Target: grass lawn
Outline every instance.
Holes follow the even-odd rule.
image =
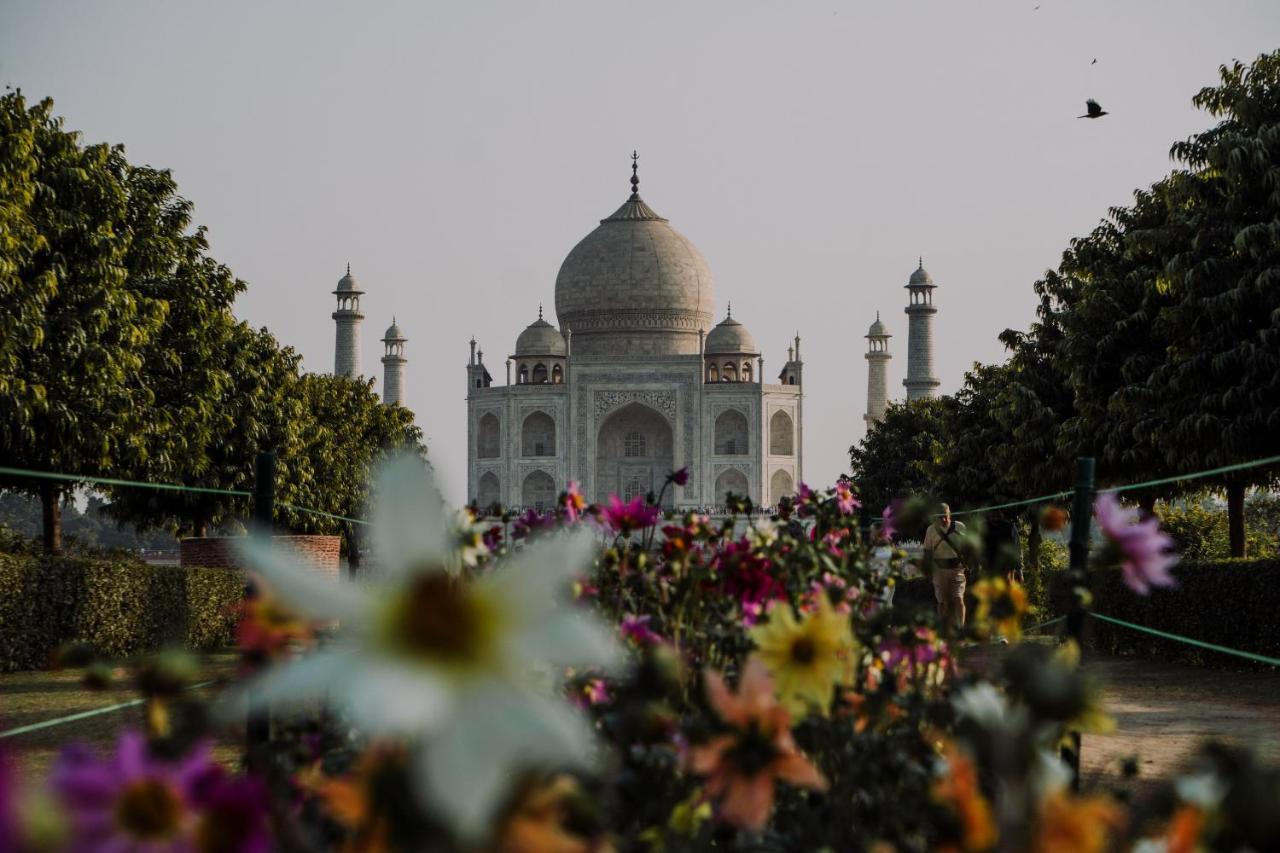
[[[0,732],[64,716],[105,707],[139,698],[125,674],[115,688],[106,690],[89,690],[83,684],[80,670],[69,669],[60,671],[34,671],[0,674]],[[143,726],[143,705],[125,708],[2,739],[0,746],[15,758],[19,772],[28,779],[40,779],[47,773],[60,748],[66,744],[79,741],[88,743],[105,751],[110,749],[122,728]],[[231,650],[202,656],[202,681],[223,680],[234,674],[238,655]],[[230,767],[236,766],[240,757],[241,744],[236,733],[227,733],[215,742],[214,758]],[[195,691],[198,695],[213,696],[217,689],[216,685]]]

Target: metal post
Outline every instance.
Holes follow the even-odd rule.
[[[277,456],[275,451],[258,452],[256,460],[252,518],[254,523],[251,534],[270,541],[274,515],[276,468]],[[262,747],[270,741],[270,713],[266,708],[252,709],[252,696],[251,706],[246,723],[247,757],[250,764],[260,764]],[[251,581],[246,586],[246,599],[251,599],[258,594]]]
[[[1091,457],[1079,457],[1077,461],[1071,520],[1071,532],[1069,544],[1069,565],[1068,580],[1071,593],[1071,602],[1067,617],[1067,634],[1081,649],[1083,645],[1083,633],[1087,612],[1078,590],[1088,589],[1088,576],[1087,569],[1093,497],[1095,482],[1095,459]],[[1072,789],[1078,791],[1080,786],[1080,764],[1082,743],[1080,731],[1073,730],[1068,733],[1072,745],[1061,748],[1062,757],[1072,769]]]

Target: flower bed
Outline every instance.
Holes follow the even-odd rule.
[[[195,649],[223,648],[234,640],[235,606],[243,597],[244,579],[240,572],[224,569],[185,568],[83,558],[53,558],[0,554],[0,670],[9,671],[47,667],[56,648],[72,640],[91,645],[101,656],[125,657],[173,643]]]

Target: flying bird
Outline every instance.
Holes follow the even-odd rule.
[[[1102,109],[1098,102],[1092,99],[1086,100],[1087,114],[1077,117],[1080,118],[1086,118],[1095,119],[1108,114],[1107,112]]]

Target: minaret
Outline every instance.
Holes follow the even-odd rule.
[[[864,418],[868,431],[876,423],[882,421],[887,404],[887,368],[891,355],[889,351],[890,336],[877,311],[876,319],[866,336],[868,340],[868,350],[865,356],[868,362],[868,376],[867,409]]]
[[[360,313],[359,298],[364,293],[359,287],[352,275],[348,264],[346,273],[340,280],[333,294],[337,297],[337,310],[331,315],[336,323],[335,372],[336,376],[358,377],[361,373],[359,324],[365,316]]]
[[[393,323],[387,330],[383,339],[385,354],[381,359],[384,369],[383,402],[388,405],[403,405],[403,371],[407,360],[404,355],[404,345],[407,340],[399,328],[393,315]]]
[[[917,270],[912,273],[906,287],[909,291],[909,305],[904,309],[909,318],[908,339],[907,376],[903,383],[907,390],[907,401],[933,397],[940,382],[933,374],[932,319],[937,310],[933,305],[932,294],[935,286],[929,273],[924,270],[921,257]]]

